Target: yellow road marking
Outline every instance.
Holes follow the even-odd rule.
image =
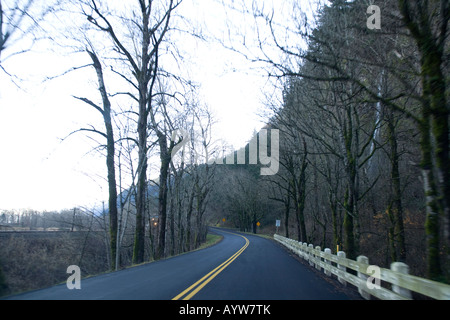
[[[188,300],[192,298],[196,294],[207,284],[213,279],[221,272],[230,264],[247,248],[249,244],[249,240],[245,237],[241,235],[238,235],[245,239],[246,242],[244,246],[241,248],[234,254],[224,262],[192,285],[176,296],[171,300],[178,300],[184,296],[183,300]]]

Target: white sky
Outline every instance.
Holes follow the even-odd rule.
[[[94,96],[98,95],[95,82],[86,81],[81,70],[52,81],[42,82],[43,77],[57,74],[71,67],[90,62],[78,56],[53,54],[38,46],[35,51],[8,59],[3,65],[10,72],[26,80],[18,81],[20,89],[1,71],[0,76],[0,209],[18,209],[55,210],[93,204],[107,199],[107,184],[104,178],[106,170],[105,159],[91,150],[96,144],[81,134],[74,135],[65,141],[61,142],[70,132],[93,123],[102,123],[98,113],[74,99],[72,95]],[[216,115],[216,139],[223,139],[236,148],[243,146],[250,138],[254,130],[259,130],[263,126],[257,113],[263,108],[264,98],[261,91],[268,87],[266,78],[251,70],[250,63],[238,55],[227,51],[220,46],[199,44],[191,55],[193,79],[203,84],[200,92],[201,101],[209,105]],[[188,14],[196,15],[200,24],[209,31],[225,32],[227,28],[223,8],[215,1],[192,0],[194,10],[181,7]]]

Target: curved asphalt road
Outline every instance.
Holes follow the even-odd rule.
[[[320,277],[313,271],[298,261],[279,245],[272,241],[256,236],[228,232],[220,229],[212,229],[212,231],[224,236],[223,240],[215,246],[144,265],[81,280],[81,290],[69,290],[65,284],[8,297],[5,299],[30,300],[70,300],[74,299],[93,300],[105,299],[110,300],[176,300],[186,299],[203,300],[347,300],[352,298]]]

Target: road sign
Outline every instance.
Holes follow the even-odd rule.
[[[255,224],[259,227],[261,225],[260,222],[258,222]]]
[[[280,227],[281,223],[281,220],[276,220],[276,227]]]

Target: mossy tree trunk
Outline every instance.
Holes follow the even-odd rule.
[[[358,211],[357,207],[359,198],[358,195],[358,178],[357,155],[355,155],[355,147],[358,147],[359,142],[358,140],[357,127],[355,131],[354,115],[356,115],[356,111],[353,106],[349,105],[346,108],[346,118],[343,122],[342,132],[343,136],[343,143],[342,150],[347,181],[347,186],[344,201],[344,208],[345,212],[344,217],[344,226],[345,234],[344,245],[346,253],[350,259],[355,259],[359,249],[358,222]]]
[[[308,152],[307,145],[305,140],[303,140],[303,151],[304,153],[301,159],[300,172],[296,176],[296,168],[292,167],[293,184],[292,185],[295,198],[294,199],[295,208],[297,223],[298,241],[303,242],[307,242],[307,234],[305,220],[304,212],[306,199],[306,171],[308,167]]]
[[[344,249],[349,259],[356,259],[356,251],[354,231],[354,226],[353,205],[353,198],[349,194],[349,189],[348,187],[345,194],[344,203],[344,207],[345,211],[344,218]]]
[[[405,262],[406,258],[405,233],[403,219],[403,210],[401,186],[401,180],[399,168],[399,157],[397,138],[398,140],[396,127],[397,121],[395,118],[394,110],[388,108],[386,117],[387,123],[387,133],[390,150],[389,155],[391,167],[391,180],[392,200],[387,209],[388,216],[391,224],[389,232],[389,244],[392,262],[397,261]]]
[[[442,70],[444,66],[444,50],[447,38],[447,30],[450,17],[450,4],[448,0],[430,2],[423,0],[412,2],[405,0],[399,0],[399,6],[405,23],[415,41],[421,57],[420,61],[422,84],[422,110],[419,125],[421,136],[422,161],[421,165],[424,182],[427,209],[426,220],[428,276],[432,279],[441,280],[445,277],[450,280],[449,268],[450,258],[450,178],[449,147],[449,110],[446,99],[446,81]],[[444,262],[444,268],[442,267],[440,251],[443,243],[447,247]],[[444,226],[443,231],[444,239],[442,244],[440,223],[440,219],[444,219]]]
[[[288,187],[287,194],[284,198],[284,206],[285,212],[284,216],[285,232],[285,237],[288,238],[289,238],[289,217],[290,213],[291,201],[290,191],[291,187],[289,183]]]

